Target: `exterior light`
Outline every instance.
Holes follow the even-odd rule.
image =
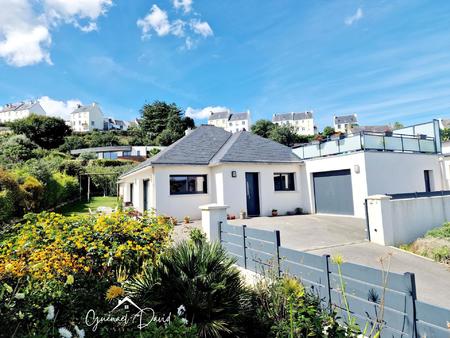
[[[354,172],[357,174],[361,173],[360,172],[360,167],[357,163],[355,166],[354,164]]]
[[[237,178],[237,174],[236,171],[232,171],[231,174],[231,176],[235,178],[236,176]]]

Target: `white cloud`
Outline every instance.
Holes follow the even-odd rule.
[[[138,20],[137,25],[141,30],[141,35],[142,39],[147,39],[151,37],[152,31],[156,32],[157,36],[164,37],[162,36],[172,35],[179,38],[184,37],[185,39],[185,45],[179,49],[191,50],[198,44],[199,40],[194,38],[195,35],[200,35],[204,38],[206,38],[213,35],[213,31],[208,22],[199,20],[198,18],[192,18],[192,15],[184,20],[179,18],[173,20],[169,19],[167,12],[154,4],[151,8],[149,13],[145,17]],[[192,0],[174,0],[173,5],[175,9],[183,9],[185,15],[192,11]],[[194,12],[195,17],[199,15]]]
[[[364,15],[364,14],[361,8],[358,8],[355,13],[351,16],[347,17],[344,22],[345,22],[345,24],[349,26],[362,19]]]
[[[141,19],[137,20],[137,24],[142,30],[142,37],[146,38],[150,37],[151,30],[154,30],[158,36],[164,36],[170,33],[171,29],[171,26],[168,19],[167,12],[160,9],[155,3],[151,9],[148,15]]]
[[[175,9],[179,9],[182,8],[184,12],[185,13],[189,13],[192,9],[192,5],[193,1],[191,0],[173,0],[173,5]]]
[[[185,115],[192,118],[197,119],[207,119],[211,112],[215,112],[213,113],[220,112],[229,111],[229,108],[222,106],[209,106],[201,109],[191,108],[193,107],[188,107],[185,112]]]
[[[59,0],[42,0],[43,6],[35,6],[36,0],[0,0],[0,58],[3,58],[8,65],[19,67],[28,66],[42,62],[46,62],[52,64],[49,50],[52,42],[51,35],[51,30],[55,27],[62,23],[70,23],[84,32],[88,32],[98,29],[95,21],[101,15],[105,14],[106,10],[112,5],[112,0],[79,0],[75,1]],[[84,23],[80,23],[79,20],[84,20]]]
[[[68,120],[72,111],[79,105],[77,104],[82,104],[80,100],[74,99],[63,101],[55,100],[47,96],[43,96],[38,100],[41,105],[46,112],[48,116],[52,116],[59,117],[63,118],[64,120]]]
[[[205,21],[195,20],[191,20],[191,22],[190,24],[194,32],[205,37],[212,36],[213,34],[213,32],[209,24]]]

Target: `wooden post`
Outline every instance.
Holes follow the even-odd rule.
[[[90,177],[88,174],[88,183],[87,196],[87,200],[89,204],[90,201]]]

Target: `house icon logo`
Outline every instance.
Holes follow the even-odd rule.
[[[110,311],[113,312],[118,309],[120,308],[124,308],[122,309],[129,310],[131,305],[133,307],[140,312],[140,313],[145,311],[142,309],[128,297],[126,297],[118,301],[118,304]]]

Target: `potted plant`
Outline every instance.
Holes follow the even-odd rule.
[[[231,216],[230,214],[230,219],[232,220],[236,219],[236,216],[232,214]]]
[[[295,208],[295,213],[296,215],[300,215],[303,214],[303,209],[299,207]]]
[[[243,210],[241,210],[240,213],[240,219],[246,219],[247,217],[246,212]]]
[[[393,135],[393,132],[388,130],[384,132],[385,136],[390,137],[394,136]]]
[[[278,212],[277,209],[272,209],[272,216],[275,216],[273,217],[278,216]]]
[[[174,226],[177,225],[178,221],[177,218],[173,217],[170,217],[170,221]]]
[[[190,217],[189,216],[185,216],[184,218],[184,222],[185,224],[189,224],[190,222]]]

